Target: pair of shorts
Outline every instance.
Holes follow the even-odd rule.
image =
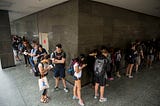
[[[56,77],[65,78],[65,69],[63,68],[55,68],[54,71],[54,77],[55,77],[58,78]]]
[[[99,83],[100,86],[105,86],[106,84],[106,80],[104,75],[100,76],[95,76],[95,83]]]
[[[154,59],[154,55],[148,55],[147,58],[147,60],[153,61]]]
[[[76,80],[81,80],[81,78],[77,78],[76,76],[73,76],[73,78],[76,82]]]
[[[17,57],[18,55],[18,50],[13,50],[14,56]]]

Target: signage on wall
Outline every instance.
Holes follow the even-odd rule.
[[[46,40],[44,38],[43,43],[44,44],[46,44]]]

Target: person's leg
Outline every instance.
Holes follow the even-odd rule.
[[[54,71],[55,83],[55,89],[58,90],[59,82],[59,75],[60,77],[59,73],[59,69],[55,69]]]
[[[68,87],[66,86],[66,82],[65,78],[62,78],[62,80],[64,88]]]
[[[99,87],[99,83],[95,83],[95,96],[97,97],[99,95],[98,92]]]
[[[41,102],[46,103],[48,102],[47,89],[44,89],[44,90],[41,97]]]
[[[59,85],[59,77],[55,77],[55,87],[56,89]]]
[[[60,71],[59,75],[60,73],[60,78],[62,78],[62,82],[64,87],[64,91],[67,92],[68,92],[67,86],[66,85],[65,74],[65,70],[66,69],[62,68],[58,71]]]
[[[76,79],[74,84],[73,91],[73,99],[76,99],[77,96],[78,98],[77,93],[77,82]]]
[[[132,73],[132,71],[134,64],[130,64],[129,74],[129,78],[133,78]]]
[[[81,80],[78,80],[76,81],[77,85],[77,95],[79,100],[78,103],[82,106],[84,106],[84,103],[81,96]]]
[[[116,61],[118,62],[115,62],[116,71],[116,75],[119,79],[121,76],[119,71],[120,69],[120,61]]]
[[[108,99],[106,98],[104,98],[104,90],[106,82],[106,81],[104,77],[105,76],[101,76],[100,79],[100,84],[99,82],[100,86],[100,97],[99,102],[104,102]]]
[[[103,98],[104,98],[104,86],[100,86],[100,99]]]
[[[138,63],[135,64],[136,72],[138,72],[138,71],[139,66]]]
[[[129,70],[131,65],[129,63],[126,69],[126,76],[130,75],[129,74]]]
[[[81,80],[77,80],[76,82],[77,86],[77,95],[80,101],[82,101],[81,94]]]
[[[27,58],[28,59],[26,55],[24,55],[25,65],[27,65],[27,60],[28,62]]]
[[[35,65],[32,57],[31,58],[30,56],[29,61],[30,62],[32,69]]]

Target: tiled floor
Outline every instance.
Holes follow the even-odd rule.
[[[86,86],[82,88],[82,96],[85,102],[85,106],[160,106],[160,63],[155,63],[157,64],[154,64],[152,69],[144,69],[140,72],[138,74],[134,74],[134,78],[133,79],[129,79],[124,76],[123,75],[121,79],[115,79],[114,81],[108,82],[110,86],[105,88],[105,95],[108,99],[108,101],[104,103],[99,103],[97,99],[96,101],[93,97],[94,95],[94,91],[90,86]],[[19,64],[15,67],[9,68],[8,69],[0,70],[0,106],[78,106],[77,100],[72,100],[72,85],[68,84],[67,84],[70,90],[70,92],[69,93],[65,93],[62,88],[64,87],[60,86],[61,90],[57,91],[53,91],[54,85],[54,80],[52,76],[53,72],[50,72],[48,77],[50,86],[48,93],[51,98],[51,100],[46,104],[40,103],[40,101],[39,101],[41,93],[38,88],[38,78],[34,77],[32,73],[30,73],[29,67],[25,67],[23,64]]]

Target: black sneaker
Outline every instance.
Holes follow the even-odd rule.
[[[64,88],[64,90],[67,94],[68,92],[68,88]]]
[[[59,87],[54,87],[54,90],[57,91],[59,90]]]

